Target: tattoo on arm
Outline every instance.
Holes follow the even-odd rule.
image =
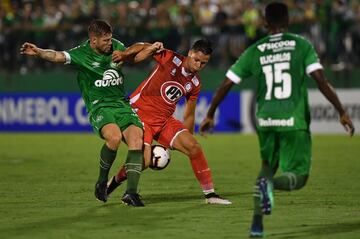
[[[53,50],[47,49],[40,49],[39,52],[38,56],[43,59],[51,62],[58,63],[65,63],[66,60],[64,54],[62,52],[58,52]]]

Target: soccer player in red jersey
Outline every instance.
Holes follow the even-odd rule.
[[[145,126],[144,139],[144,169],[148,167],[150,163],[151,153],[151,145],[154,139],[165,147],[180,151],[188,156],[194,173],[199,182],[205,197],[205,202],[209,204],[232,204],[229,200],[222,198],[215,193],[211,172],[203,151],[200,145],[193,135],[195,120],[195,114],[196,102],[200,91],[201,85],[200,78],[198,72],[205,67],[210,58],[212,51],[211,42],[203,39],[195,42],[186,57],[170,50],[165,50],[153,57],[158,64],[150,75],[133,93],[130,97],[130,101],[132,106]],[[108,183],[107,193],[109,194],[127,178],[125,167],[123,166],[118,173]],[[173,117],[177,103],[182,97],[186,97],[186,103],[183,122],[178,120]],[[119,58],[114,54],[113,60],[123,60],[119,52]]]

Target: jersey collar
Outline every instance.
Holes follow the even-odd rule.
[[[282,31],[281,33],[277,33],[277,34],[270,35],[270,37],[274,38],[275,37],[279,37],[283,35]]]

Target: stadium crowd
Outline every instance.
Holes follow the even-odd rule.
[[[42,62],[25,59],[18,54],[20,46],[24,41],[30,41],[43,48],[68,49],[87,38],[87,27],[91,19],[98,18],[107,20],[114,28],[114,37],[120,39],[126,46],[138,41],[152,42],[161,40],[167,48],[183,53],[187,52],[192,42],[201,37],[207,37],[215,43],[216,50],[209,65],[226,68],[234,61],[249,44],[264,36],[266,30],[261,27],[263,19],[260,9],[269,1],[229,0],[92,0],[2,0],[0,4],[0,69],[5,69],[11,72],[19,71],[25,73],[28,67],[45,68],[46,64]],[[291,20],[290,31],[303,35],[313,43],[325,65],[331,66],[333,70],[341,70],[345,68],[360,65],[360,0],[307,0],[303,1],[295,0],[284,0],[289,7]]]

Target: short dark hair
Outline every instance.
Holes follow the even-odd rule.
[[[96,36],[102,36],[107,34],[112,33],[112,29],[111,25],[107,22],[103,20],[96,19],[91,22],[88,28],[88,33],[89,35],[92,34]]]
[[[200,51],[204,54],[207,55],[211,55],[213,50],[212,47],[212,42],[209,40],[205,39],[202,39],[198,40],[192,45],[191,50],[196,51]]]
[[[287,27],[289,23],[289,17],[288,8],[286,4],[279,2],[272,2],[267,5],[265,9],[265,19],[270,26],[275,27]]]

